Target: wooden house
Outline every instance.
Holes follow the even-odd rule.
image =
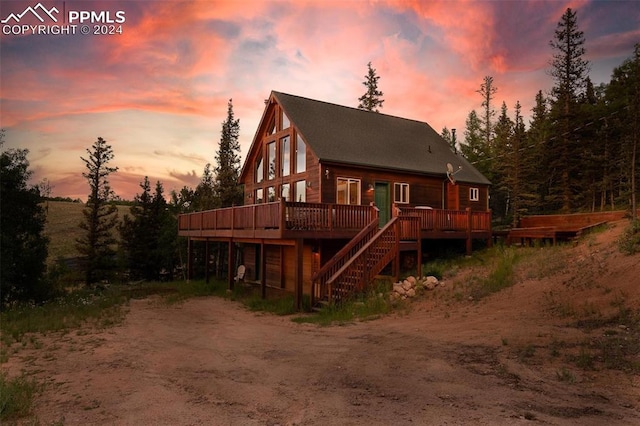
[[[189,237],[190,245],[195,241],[224,241],[242,250],[229,249],[229,265],[245,264],[245,281],[260,283],[264,292],[267,287],[294,292],[299,305],[303,294],[310,294],[313,303],[321,300],[336,301],[355,291],[363,289],[390,263],[397,276],[401,250],[415,250],[420,264],[423,242],[440,239],[458,239],[466,241],[470,252],[472,239],[491,240],[491,217],[488,204],[490,182],[461,156],[452,151],[447,142],[427,123],[338,105],[278,92],[271,92],[240,176],[244,189],[244,205],[228,208],[180,215],[178,234]],[[229,284],[233,285],[233,269],[229,274]]]

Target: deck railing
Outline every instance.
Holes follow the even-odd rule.
[[[420,229],[423,231],[437,231],[444,232],[448,231],[467,232],[471,226],[471,231],[491,231],[491,212],[479,212],[468,210],[446,210],[423,208],[400,207],[397,215],[402,216],[420,217]]]
[[[278,201],[270,203],[224,208],[184,214],[179,215],[179,231],[219,231],[269,229],[320,231],[347,230],[360,230],[366,227],[377,215],[377,208],[370,206],[290,202]]]

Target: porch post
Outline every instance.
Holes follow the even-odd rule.
[[[304,250],[303,239],[297,238],[295,244],[296,265],[295,268],[295,307],[297,311],[302,311],[303,287],[303,258]]]
[[[193,275],[193,241],[190,236],[188,239],[187,256],[187,282],[188,282],[192,279]]]
[[[263,240],[261,240],[260,260],[261,278],[261,296],[263,299],[266,298],[266,282],[267,272],[266,255],[265,251],[266,247]]]
[[[467,232],[466,249],[466,253],[467,255],[471,255],[472,251],[472,217],[471,208],[467,207],[466,209],[467,215]]]
[[[209,279],[210,271],[208,271],[212,268],[209,266],[211,261],[211,254],[209,250],[210,246],[209,241],[207,238],[205,241],[204,239],[204,282],[208,284],[209,284]]]
[[[228,288],[233,291],[235,282],[234,280],[235,276],[235,264],[234,260],[235,256],[234,243],[232,237],[228,243]]]

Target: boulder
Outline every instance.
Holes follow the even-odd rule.
[[[409,297],[415,297],[416,293],[415,289],[413,288],[409,289],[406,293],[406,296]]]
[[[407,293],[402,284],[398,283],[397,283],[393,285],[393,290],[394,292],[399,294],[400,295],[404,295]]]
[[[405,291],[409,290],[414,287],[414,283],[413,285],[409,280],[404,280],[402,284],[402,288],[403,287]]]

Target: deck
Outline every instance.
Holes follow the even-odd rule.
[[[321,203],[278,202],[217,209],[179,215],[179,235],[199,239],[215,238],[226,239],[313,239],[352,238],[379,216],[376,206],[348,205]],[[406,229],[403,233],[406,239],[415,239],[416,235],[424,239],[491,239],[491,213],[453,210],[427,209],[403,207],[394,211],[394,215],[416,217],[419,229]]]

